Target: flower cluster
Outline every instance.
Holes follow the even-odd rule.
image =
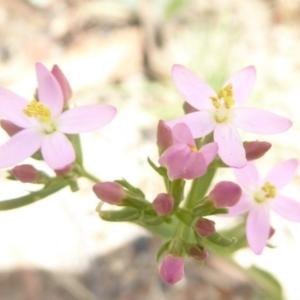
[[[241,215],[246,228],[243,237],[255,254],[261,254],[274,230],[270,224],[270,210],[290,221],[300,222],[300,203],[282,194],[281,189],[294,177],[298,164],[297,159],[290,159],[278,164],[265,177],[261,177],[252,161],[260,158],[271,148],[271,144],[264,141],[242,141],[238,129],[259,134],[272,134],[284,132],[292,125],[291,120],[268,111],[243,106],[245,100],[249,97],[254,85],[256,74],[255,68],[250,66],[237,72],[225,82],[221,89],[217,92],[185,67],[180,65],[174,65],[172,72],[173,80],[177,89],[184,99],[184,107],[186,114],[173,120],[159,121],[157,131],[157,144],[159,152],[157,163],[148,158],[149,164],[164,182],[166,190],[158,191],[156,198],[148,200],[142,190],[133,186],[126,179],[103,182],[85,170],[82,161],[79,134],[99,129],[109,123],[116,116],[116,108],[107,104],[96,104],[70,108],[69,101],[72,95],[72,90],[68,81],[57,64],[50,71],[40,63],[36,63],[36,71],[38,86],[32,100],[28,101],[8,90],[0,87],[0,103],[1,125],[10,137],[0,148],[0,168],[12,167],[7,178],[25,183],[36,183],[45,185],[42,189],[20,198],[0,202],[0,210],[11,209],[29,204],[54,193],[68,184],[73,192],[78,190],[77,179],[84,176],[94,183],[92,188],[95,195],[101,200],[96,209],[103,220],[117,222],[133,222],[160,236],[165,240],[157,254],[159,276],[165,283],[171,285],[181,280],[184,275],[184,259],[188,256],[203,264],[209,252],[220,247],[230,248],[237,241],[234,236],[228,237],[218,230],[218,225],[212,216],[219,215],[230,217]],[[15,165],[30,157],[44,160],[49,167],[55,171],[55,177],[50,177],[29,164]],[[238,182],[221,181],[210,187],[219,168],[232,168]],[[185,192],[186,180],[191,180],[190,190]],[[118,209],[107,210],[108,205],[117,205]]]

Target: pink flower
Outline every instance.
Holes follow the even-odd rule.
[[[234,206],[229,208],[229,216],[233,216],[242,214],[248,212],[246,227],[246,233],[249,246],[256,254],[260,254],[267,243],[271,231],[270,220],[270,209],[282,217],[290,221],[300,222],[300,203],[288,197],[281,194],[280,191],[294,176],[298,165],[297,159],[291,159],[283,162],[274,167],[263,179],[259,175],[255,166],[252,162],[248,162],[247,166],[241,169],[235,169],[234,172],[238,181],[245,188],[238,203]]]
[[[219,155],[223,162],[230,166],[240,168],[246,165],[247,161],[245,155],[245,151],[239,134],[236,127],[252,133],[265,134],[273,134],[286,131],[291,125],[291,121],[285,118],[264,110],[242,107],[242,105],[250,94],[254,85],[256,74],[255,68],[250,66],[243,69],[237,72],[227,80],[218,94],[208,85],[185,67],[180,65],[174,65],[172,71],[173,79],[176,87],[181,94],[190,105],[198,110],[173,120],[166,122],[171,127],[179,123],[186,123],[190,128],[194,138],[203,137],[214,131],[214,140],[219,146]]]
[[[75,161],[75,152],[71,143],[68,139],[65,134],[77,134],[92,131],[102,127],[111,121],[114,117],[116,113],[116,109],[109,105],[96,104],[77,107],[63,112],[64,101],[63,94],[60,85],[51,72],[46,69],[41,63],[36,63],[36,70],[38,85],[38,100],[34,99],[30,102],[6,89],[0,87],[0,114],[16,125],[24,129],[11,136],[9,140],[0,147],[0,167],[3,168],[12,166],[20,162],[34,154],[40,147],[44,159],[51,168],[56,170],[61,169]]]
[[[188,179],[193,179],[201,176],[205,174],[207,170],[207,166],[213,161],[217,154],[218,148],[216,143],[210,143],[205,145],[198,151],[194,140],[190,131],[187,125],[183,123],[179,123],[172,128],[172,132],[174,144],[165,151],[162,155],[159,160],[159,164],[167,168],[169,178],[173,180],[181,178]]]
[[[152,203],[152,205],[157,214],[157,215],[162,216],[172,213],[172,212],[174,208],[174,198],[169,194],[165,193],[161,193],[159,194],[158,194]]]
[[[125,191],[122,186],[119,183],[115,182],[98,182],[100,183],[96,183],[93,187],[93,190],[96,196],[102,201],[112,205],[117,205],[121,204],[126,197]]]
[[[168,254],[163,260],[158,269],[159,274],[161,278],[166,284],[171,285],[172,285],[181,280],[184,275],[184,262],[183,258],[174,256],[170,254]]]

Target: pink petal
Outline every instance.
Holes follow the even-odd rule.
[[[59,132],[55,132],[45,136],[41,149],[43,157],[46,162],[51,169],[57,170],[62,169],[75,161],[75,152],[73,147],[71,143],[63,133]]]
[[[177,124],[180,123],[184,123],[188,126],[191,131],[194,138],[197,138],[205,136],[213,131],[215,126],[215,122],[209,113],[205,111],[197,111],[199,112],[190,113],[181,117],[175,119],[170,121],[167,121],[166,124],[172,128],[173,127]]]
[[[190,130],[188,126],[184,123],[178,123],[180,124],[176,124],[172,129],[173,138],[175,143],[182,143],[186,144],[190,146],[195,146],[195,142],[192,135]]]
[[[261,254],[265,246],[266,246],[270,231],[270,223],[269,208],[267,205],[260,204],[256,205],[253,205],[250,211],[247,219],[246,230],[247,237],[248,243],[253,252],[258,255]]]
[[[117,111],[116,108],[110,105],[100,104],[95,104],[93,105],[87,105],[73,108],[62,113],[58,120],[58,126],[59,130],[63,132],[68,134],[72,134],[88,132],[98,129],[104,126],[110,122],[115,116]]]
[[[172,67],[172,75],[174,83],[176,87],[180,93],[188,103],[199,110],[206,110],[212,108],[212,104],[209,98],[211,96],[215,96],[216,94],[214,90],[207,84],[193,73],[183,66],[177,64]]]
[[[273,199],[269,201],[271,209],[279,215],[284,218],[290,221],[296,222],[300,222],[300,203],[290,198],[280,194],[277,194],[276,198]]]
[[[15,134],[5,143],[0,147],[0,168],[10,167],[20,162],[34,154],[40,147],[42,143],[44,137],[41,132],[35,129],[31,128],[29,129],[25,129]]]
[[[58,65],[54,65],[51,71],[51,72],[54,76],[59,84],[62,91],[63,96],[64,100],[64,106],[68,106],[67,105],[68,100],[72,97],[72,90],[68,80],[67,79],[62,71],[59,67]]]
[[[271,112],[259,109],[243,107],[239,107],[234,110],[234,114],[233,121],[235,125],[239,128],[244,130],[248,132],[260,134],[273,134],[280,133],[285,131],[291,127],[292,123],[289,119],[280,116]]]
[[[254,86],[255,81],[256,77],[256,71],[254,67],[253,66],[249,66],[238,71],[232,76],[227,80],[223,87],[229,84],[230,82],[233,86],[234,96],[235,101],[240,104],[242,104],[250,95]]]
[[[62,111],[64,103],[62,91],[57,81],[50,71],[46,67],[40,63],[36,63],[36,73],[38,84],[38,95],[39,101],[43,103],[45,106],[51,110],[52,116],[57,117]]]
[[[242,141],[239,134],[235,128],[229,124],[225,125],[216,125],[214,132],[214,141],[217,142],[219,150],[218,153],[223,162],[229,166],[235,167],[237,168],[241,168],[245,166],[247,162],[245,155],[245,150],[243,146]]]
[[[29,102],[27,100],[8,90],[0,87],[0,112],[1,116],[6,118],[10,121],[16,125],[21,127],[24,128],[30,127],[31,123],[30,119],[25,115],[22,111],[27,105]]]
[[[256,167],[254,163],[250,162],[248,162],[246,166],[244,168],[238,169],[233,169],[233,171],[238,182],[246,189],[252,191],[260,188],[261,183],[261,179]]]
[[[209,143],[203,146],[200,151],[202,154],[204,158],[205,162],[207,166],[214,160],[218,153],[218,147],[217,143],[213,142],[211,143]]]
[[[204,175],[207,171],[207,166],[203,156],[202,153],[198,152],[191,152],[187,160],[184,165],[181,173],[179,178],[189,179],[193,179]]]
[[[237,204],[231,207],[227,207],[229,212],[224,216],[237,216],[245,213],[250,210],[251,207],[253,202],[252,198],[248,193],[244,192],[243,192],[241,197]]]
[[[269,182],[276,186],[277,189],[279,190],[295,177],[296,171],[298,167],[299,162],[295,159],[290,159],[285,161],[278,164],[273,168],[271,170],[267,175],[264,180]]]

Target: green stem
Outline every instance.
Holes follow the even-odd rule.
[[[81,173],[80,174],[81,176],[90,180],[95,183],[101,182],[102,181],[93,175],[87,172],[86,170],[82,169]]]

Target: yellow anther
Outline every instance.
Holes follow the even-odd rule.
[[[33,117],[38,118],[39,121],[44,122],[49,122],[51,119],[51,112],[44,104],[33,99],[26,107],[27,108],[23,109],[23,113],[29,117]]]
[[[262,189],[265,193],[265,197],[268,198],[275,198],[276,196],[276,186],[275,186],[268,182],[266,182],[262,188]]]
[[[216,109],[219,109],[223,103],[226,109],[230,109],[235,103],[234,97],[233,88],[232,84],[229,84],[223,88],[218,92],[217,97],[213,96],[209,97],[212,101],[212,103]]]
[[[193,152],[197,152],[198,151],[196,147],[197,146],[194,146],[188,145],[191,151]]]

